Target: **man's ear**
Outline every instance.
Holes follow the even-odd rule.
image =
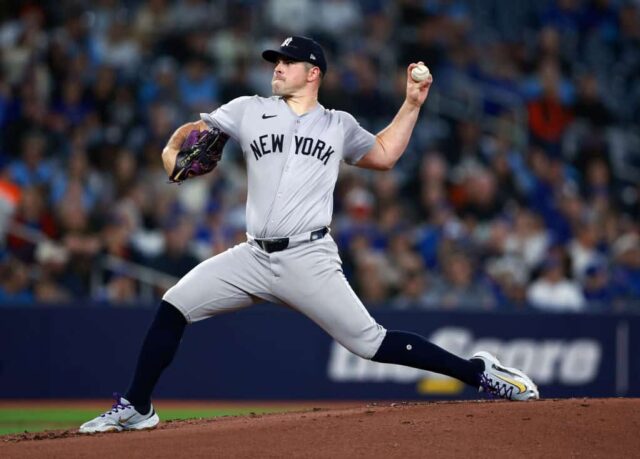
[[[308,81],[313,81],[317,79],[320,80],[321,78],[321,72],[319,67],[315,66],[309,70],[308,75],[307,77]]]

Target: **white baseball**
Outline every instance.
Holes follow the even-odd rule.
[[[412,79],[416,82],[421,82],[427,79],[430,73],[428,67],[422,64],[418,64],[417,66],[412,69],[411,74]]]

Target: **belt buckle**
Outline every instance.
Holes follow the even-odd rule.
[[[284,238],[271,241],[272,245],[273,243],[273,248],[272,252],[275,252],[285,250],[289,245],[289,238]]]
[[[267,253],[271,253],[284,250],[288,247],[289,243],[289,238],[280,238],[282,239],[268,240],[257,240],[258,243]]]

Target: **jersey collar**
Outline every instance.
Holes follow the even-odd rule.
[[[319,102],[310,110],[306,112],[301,115],[299,115],[293,111],[289,105],[286,102],[282,96],[278,96],[278,98],[287,108],[293,117],[297,118],[301,118],[310,116],[314,114],[315,114],[321,110],[324,110],[324,108]]]

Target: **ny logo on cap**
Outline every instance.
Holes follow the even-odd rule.
[[[292,37],[289,37],[285,39],[281,45],[281,47],[285,47],[289,46],[292,40]]]
[[[316,60],[316,56],[315,55],[311,53],[310,55],[310,59],[315,60]]]

